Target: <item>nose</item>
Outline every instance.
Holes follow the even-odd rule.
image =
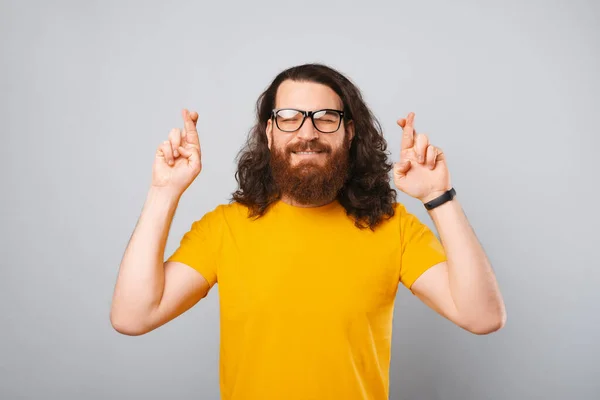
[[[297,133],[297,137],[302,140],[309,141],[313,140],[318,139],[319,135],[318,131],[315,128],[310,117],[307,117],[302,126]]]

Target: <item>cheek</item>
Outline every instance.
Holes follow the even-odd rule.
[[[331,152],[338,152],[343,149],[347,149],[346,148],[347,145],[345,140],[343,139],[339,140],[334,143],[329,143],[329,146],[331,150]]]
[[[284,148],[282,142],[281,144],[279,140],[275,140],[271,142],[271,150],[278,150],[280,151]]]
[[[286,143],[279,140],[275,140],[271,145],[270,149],[271,153],[276,153],[278,154],[280,158],[286,158],[290,156],[288,153],[287,147]]]
[[[287,151],[291,144],[290,141],[292,139],[291,137],[287,137],[283,135],[279,135],[278,137],[274,138],[274,139],[271,144],[271,147],[274,148],[278,149],[281,151]]]

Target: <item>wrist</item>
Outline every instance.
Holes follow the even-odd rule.
[[[437,190],[428,194],[425,196],[419,199],[423,204],[427,203],[437,198],[445,193],[452,188],[449,188],[445,190]]]
[[[423,203],[424,207],[428,210],[432,210],[445,204],[452,201],[456,197],[456,192],[454,188],[449,188],[451,189],[441,192],[436,192],[429,195],[423,198]]]
[[[148,192],[147,197],[147,201],[152,202],[158,202],[168,204],[174,204],[178,203],[182,195],[170,188],[166,187],[151,186]]]

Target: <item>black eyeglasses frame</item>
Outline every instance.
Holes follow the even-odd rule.
[[[342,121],[343,121],[346,114],[344,110],[330,109],[321,109],[312,111],[308,111],[292,108],[280,108],[278,109],[273,109],[272,112],[271,117],[275,122],[277,128],[284,132],[289,133],[295,132],[301,129],[307,117],[311,119],[313,126],[317,130],[322,133],[328,134],[337,132],[341,126]],[[283,110],[290,110],[297,111],[303,114],[303,119],[300,125],[297,129],[291,131],[282,129],[279,126],[277,122],[277,113]],[[314,114],[318,113],[323,111],[331,111],[339,114],[340,118],[338,125],[336,129],[330,132],[329,131],[325,132],[320,130],[316,125],[314,119]]]

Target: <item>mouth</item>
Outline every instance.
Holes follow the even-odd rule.
[[[302,151],[300,152],[294,152],[292,153],[298,156],[307,157],[312,156],[316,156],[325,152],[321,151]]]

